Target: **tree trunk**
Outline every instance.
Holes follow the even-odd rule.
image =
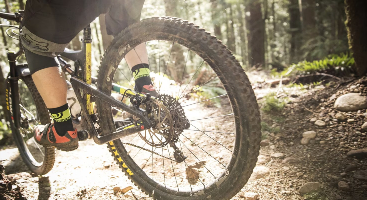
[[[100,27],[102,37],[103,49],[106,50],[111,42],[112,42],[113,38],[113,36],[107,34],[106,26],[105,21],[105,14],[101,14],[99,17]]]
[[[7,45],[7,41],[6,37],[7,37],[4,30],[4,27],[1,27],[1,31],[3,39],[4,46],[6,47]],[[5,8],[5,12],[10,13],[9,4],[8,5],[8,0],[4,0]],[[0,20],[1,24],[2,22],[2,20]],[[12,23],[10,20],[10,24]]]
[[[367,28],[367,1],[349,0],[345,0],[345,9],[347,17],[347,23],[349,46],[353,53],[355,59],[357,75],[362,76],[366,75],[367,69]]]
[[[214,33],[217,38],[221,40],[222,40],[222,36],[221,25],[221,20],[220,16],[221,16],[219,12],[217,0],[211,0],[211,17],[214,28]]]
[[[177,9],[178,1],[179,0],[164,0],[165,4],[165,12],[167,16],[176,17],[178,17]]]
[[[303,13],[302,11],[303,19],[303,26],[304,30],[308,31],[309,30],[314,30],[315,28],[316,23],[315,16],[315,0],[302,0],[302,7]]]
[[[301,42],[301,22],[299,6],[298,0],[290,0],[288,10],[289,11],[290,29],[291,36],[290,41],[290,63],[293,63],[298,61],[298,55],[300,55],[300,51],[302,43]]]
[[[260,0],[252,0],[247,4],[246,9],[250,14],[250,16],[247,16],[246,19],[248,26],[249,32],[248,36],[249,46],[249,60],[250,66],[254,66],[258,68],[264,66],[265,64],[265,45],[264,47],[265,41],[265,22],[262,17],[261,2]]]
[[[5,32],[3,27],[0,27],[0,30],[1,32],[4,45],[4,47],[7,47],[7,42]],[[3,21],[1,20],[0,20],[1,23]]]
[[[316,6],[315,0],[302,0],[302,17],[303,23],[302,28],[304,43],[306,43],[311,40],[314,40],[317,36],[316,26],[315,11],[315,4]],[[305,58],[308,60],[312,60],[315,58],[313,58],[309,55]]]
[[[24,4],[23,0],[18,0],[19,5],[19,9],[22,10],[24,10]]]
[[[239,25],[238,30],[238,34],[240,38],[240,42],[239,43],[241,51],[241,57],[242,65],[245,65],[246,63],[246,37],[245,32],[246,30],[244,25],[244,21],[243,12],[241,8],[241,4],[237,4],[237,9],[238,17],[237,15]]]
[[[229,3],[227,7],[228,11],[226,12],[227,14],[227,45],[230,50],[234,53],[236,53],[235,37],[234,28],[234,20],[233,16],[232,5],[230,4]]]
[[[5,7],[5,11],[8,13],[10,13],[10,8],[8,2],[8,0],[4,0]]]
[[[337,39],[342,40],[344,40],[346,38],[347,34],[345,23],[344,23],[346,19],[345,12],[344,8],[345,6],[343,1],[339,1],[338,4],[338,11],[337,28]]]
[[[182,83],[186,73],[185,68],[185,59],[184,52],[181,45],[175,44],[172,47],[171,57],[167,66],[168,72],[171,77],[177,82]],[[165,12],[167,16],[173,16],[178,17],[177,6],[179,1],[175,0],[164,0],[165,4]]]

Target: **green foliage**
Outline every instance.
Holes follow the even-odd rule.
[[[4,124],[1,120],[0,122],[0,143],[4,143],[4,142],[6,143],[9,137],[9,134],[10,132],[5,122]],[[1,141],[4,139],[6,141]]]
[[[293,64],[286,69],[282,72],[280,74],[284,76],[288,76],[298,74],[307,74],[311,73],[328,71],[343,72],[349,73],[352,72],[352,67],[356,64],[352,55],[347,53],[343,53],[343,54],[338,55],[332,54],[334,55],[330,55],[325,58],[321,60],[316,60],[311,62],[305,61],[300,62],[296,64]]]
[[[276,127],[272,127],[265,122],[263,120],[261,123],[261,130],[263,131],[267,131],[272,133],[276,133],[275,134],[280,132],[280,128],[278,126]],[[262,136],[262,139],[266,139],[267,137],[266,133],[265,135],[264,133]]]
[[[301,83],[297,84],[298,83],[291,83],[287,85],[287,87],[292,88],[296,88],[301,90],[305,90],[305,86]]]
[[[221,107],[221,99],[219,98],[212,98],[215,97],[225,94],[226,92],[223,88],[210,84],[208,85],[202,86],[194,88],[195,94],[195,98],[197,98],[205,102],[206,105],[209,106],[215,105],[217,107]],[[219,81],[218,79],[217,81]]]
[[[275,93],[270,93],[266,96],[265,97],[265,101],[262,107],[262,110],[266,113],[270,114],[275,113],[280,113],[284,108],[286,104],[285,100],[277,98]]]

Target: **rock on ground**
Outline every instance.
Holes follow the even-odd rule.
[[[309,143],[310,139],[311,138],[302,138],[301,141],[302,146],[303,145],[307,145]]]
[[[256,193],[250,192],[246,192],[245,195],[244,194],[246,200],[258,200],[259,195]]]
[[[260,143],[260,146],[264,146],[262,147],[267,146],[271,143],[270,142],[268,139],[264,139],[266,140],[262,140]]]
[[[350,93],[341,96],[336,100],[334,106],[337,110],[345,112],[361,110],[362,109],[366,109],[367,107],[367,98],[366,96],[362,96],[358,93]]]
[[[251,177],[254,179],[258,179],[262,178],[266,176],[270,173],[270,169],[268,167],[264,166],[256,166],[253,171],[253,173]]]
[[[288,157],[286,158],[281,162],[284,163],[290,163],[291,164],[299,162],[298,161],[298,159],[292,157]]]
[[[307,138],[312,139],[316,137],[316,132],[314,131],[307,131],[303,133],[303,138]]]
[[[320,126],[318,127],[322,127],[326,126],[326,123],[325,122],[321,120],[317,120],[315,123],[315,125]]]
[[[364,149],[352,150],[347,153],[347,156],[350,157],[354,157],[358,159],[360,159],[367,158],[367,148]]]
[[[321,184],[317,182],[309,182],[307,183],[300,188],[299,192],[301,195],[309,193],[318,191],[321,187]]]
[[[366,122],[362,125],[361,129],[362,127],[362,130],[367,131],[367,122]]]
[[[344,121],[348,118],[347,117],[345,114],[341,113],[337,113],[335,116],[336,119],[340,121]]]
[[[356,171],[354,174],[354,178],[365,181],[367,181],[367,170],[362,170],[360,171]]]
[[[310,122],[316,122],[317,120],[317,118],[312,118],[311,117]]]
[[[347,191],[349,190],[349,186],[347,182],[343,181],[339,181],[338,186],[338,188],[342,190]]]
[[[268,156],[260,155],[259,154],[257,163],[260,164],[264,164],[268,162],[270,158]]]
[[[270,157],[275,158],[283,158],[285,155],[282,153],[274,153],[270,155],[272,156]]]

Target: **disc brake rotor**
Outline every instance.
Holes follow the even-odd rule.
[[[139,132],[139,136],[148,144],[155,147],[163,147],[167,145],[172,140],[173,132],[173,121],[170,112],[165,105],[161,101],[157,99],[158,100],[151,100],[146,104],[146,108],[148,111],[150,120],[155,124],[154,127],[151,128],[141,132]]]

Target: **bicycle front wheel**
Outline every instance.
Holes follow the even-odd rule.
[[[25,163],[30,170],[37,175],[43,175],[48,173],[53,167],[55,160],[55,147],[44,147],[36,142],[33,136],[33,130],[36,125],[41,124],[46,124],[50,122],[48,110],[30,76],[21,77],[18,82],[18,91],[12,91],[9,80],[7,81],[6,97],[7,97],[6,101],[9,106],[6,110],[12,132],[13,137],[22,158]],[[13,99],[15,96],[12,92],[18,92],[19,96],[19,107],[13,109]],[[17,119],[13,113],[20,112]]]
[[[110,142],[108,146],[117,162],[134,183],[155,199],[230,199],[242,188],[249,178],[256,163],[259,150],[260,134],[260,115],[256,99],[250,83],[244,71],[229,50],[219,41],[204,30],[185,21],[169,17],[147,19],[128,28],[118,35],[107,50],[98,75],[98,88],[107,94],[111,94],[112,83],[129,86],[133,80],[124,60],[125,55],[140,44],[145,44],[149,53],[149,61],[151,76],[155,86],[161,96],[157,98],[164,104],[171,114],[175,128],[174,135],[167,135],[166,132],[155,129],[126,137]],[[123,118],[123,113],[111,113],[111,106],[101,101],[97,103],[101,130],[104,134],[115,131],[118,127],[116,122]],[[187,119],[183,129],[176,130],[178,123],[182,123],[182,119]]]

